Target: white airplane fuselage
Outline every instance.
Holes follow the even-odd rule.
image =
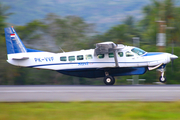
[[[84,50],[69,52],[61,53],[41,52],[34,52],[22,53],[12,54],[8,54],[8,59],[7,61],[11,64],[18,66],[25,67],[30,67],[43,69],[58,70],[70,69],[74,69],[99,68],[104,68],[115,67],[115,62],[113,57],[110,58],[108,54],[104,54],[104,58],[97,58],[99,57],[94,55],[94,49],[89,49],[91,50]],[[155,66],[161,64],[161,63],[166,64],[170,62],[172,54],[166,53],[160,53],[156,52],[152,53],[147,53],[141,56],[134,53],[130,50],[135,47],[132,47],[126,46],[126,47],[122,49],[117,51],[117,52],[121,52],[124,54],[120,57],[118,54],[118,61],[119,67],[142,67]],[[21,56],[25,56],[29,58],[29,59],[16,60],[12,58],[14,58],[18,56],[21,58]],[[127,57],[126,54],[127,51],[131,52],[132,56]],[[84,59],[79,60],[78,61],[77,56],[79,56],[82,55]],[[66,57],[66,61],[62,61],[61,62],[60,57]],[[69,56],[74,56],[75,60],[69,60]],[[86,58],[87,54],[92,56],[92,58]]]

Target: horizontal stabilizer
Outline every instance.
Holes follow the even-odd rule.
[[[16,57],[11,59],[15,60],[25,60],[30,58],[28,57]]]
[[[28,57],[27,53],[18,53],[16,54],[8,54],[8,59],[15,60],[24,60],[29,59],[29,55]]]

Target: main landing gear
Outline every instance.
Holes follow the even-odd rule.
[[[105,72],[106,77],[105,75],[104,79],[104,83],[107,85],[113,85],[115,82],[115,78],[111,76],[110,76],[108,72]]]
[[[159,77],[159,81],[163,83],[165,83],[167,80],[165,76],[164,77],[165,68],[163,67],[160,69],[157,70],[161,72],[161,76]]]

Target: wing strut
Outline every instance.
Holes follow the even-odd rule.
[[[117,67],[119,67],[117,55],[117,51],[116,46],[113,45],[113,51],[115,63],[116,68]]]

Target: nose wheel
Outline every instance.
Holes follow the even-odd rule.
[[[165,76],[160,76],[159,79],[160,82],[165,83],[167,80]]]
[[[157,69],[161,72],[161,77],[160,75],[159,80],[161,83],[165,83],[167,80],[165,76],[164,77],[165,68],[162,67],[161,69]]]

